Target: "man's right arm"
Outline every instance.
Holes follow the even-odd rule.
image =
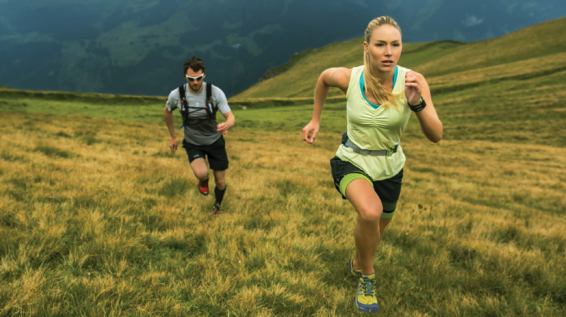
[[[164,108],[164,115],[165,121],[169,131],[171,139],[169,146],[172,151],[176,151],[177,149],[177,141],[174,128],[173,115],[172,111],[169,111],[168,107],[166,105]]]

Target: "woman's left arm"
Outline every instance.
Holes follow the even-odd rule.
[[[406,73],[405,84],[405,93],[409,104],[414,106],[420,103],[421,96],[426,103],[426,107],[422,110],[415,113],[420,123],[421,129],[426,137],[431,141],[435,143],[439,142],[442,137],[443,127],[432,102],[430,89],[423,75],[412,71]]]

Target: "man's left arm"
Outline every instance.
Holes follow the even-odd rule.
[[[216,100],[218,108],[223,115],[225,117],[226,121],[217,125],[217,130],[219,133],[226,134],[230,128],[234,126],[235,122],[235,118],[228,104],[227,99],[225,95],[222,90],[217,87],[213,86],[213,96]]]
[[[224,114],[223,114],[226,120],[226,121],[217,125],[217,130],[219,133],[226,134],[230,128],[234,126],[235,122],[235,117],[231,111]]]

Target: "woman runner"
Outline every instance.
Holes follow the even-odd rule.
[[[411,112],[415,113],[425,136],[432,142],[440,142],[443,128],[433,105],[429,87],[424,77],[420,74],[397,65],[402,51],[402,34],[399,26],[391,17],[383,16],[371,21],[365,31],[364,52],[364,65],[350,69],[344,68],[329,68],[322,72],[316,84],[313,116],[302,132],[303,139],[311,145],[318,134],[322,109],[330,87],[337,87],[347,95],[347,135],[344,135],[335,157],[330,160],[331,168],[336,188],[352,205],[358,213],[357,221],[354,229],[355,255],[347,264],[348,270],[358,278],[358,289],[356,297],[356,306],[360,311],[375,312],[379,309],[376,294],[376,277],[373,262],[382,234],[392,219],[400,193],[405,158],[400,142],[402,133],[407,125]]]

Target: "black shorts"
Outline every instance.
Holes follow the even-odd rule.
[[[403,168],[398,174],[388,179],[372,182],[374,190],[382,202],[383,208],[383,212],[382,219],[392,215],[396,208],[396,205],[400,195],[403,175]],[[360,174],[365,176],[368,180],[372,179],[365,172],[351,163],[346,161],[342,161],[339,157],[335,157],[330,160],[332,177],[333,177],[335,186],[338,191],[342,195],[343,199],[347,199],[340,190],[340,183],[345,176],[351,174]]]
[[[229,163],[225,146],[225,141],[222,135],[218,140],[213,143],[209,145],[196,145],[188,143],[185,141],[183,141],[183,146],[187,152],[188,158],[190,163],[198,158],[208,159],[210,169],[217,171],[222,171],[228,169]]]

